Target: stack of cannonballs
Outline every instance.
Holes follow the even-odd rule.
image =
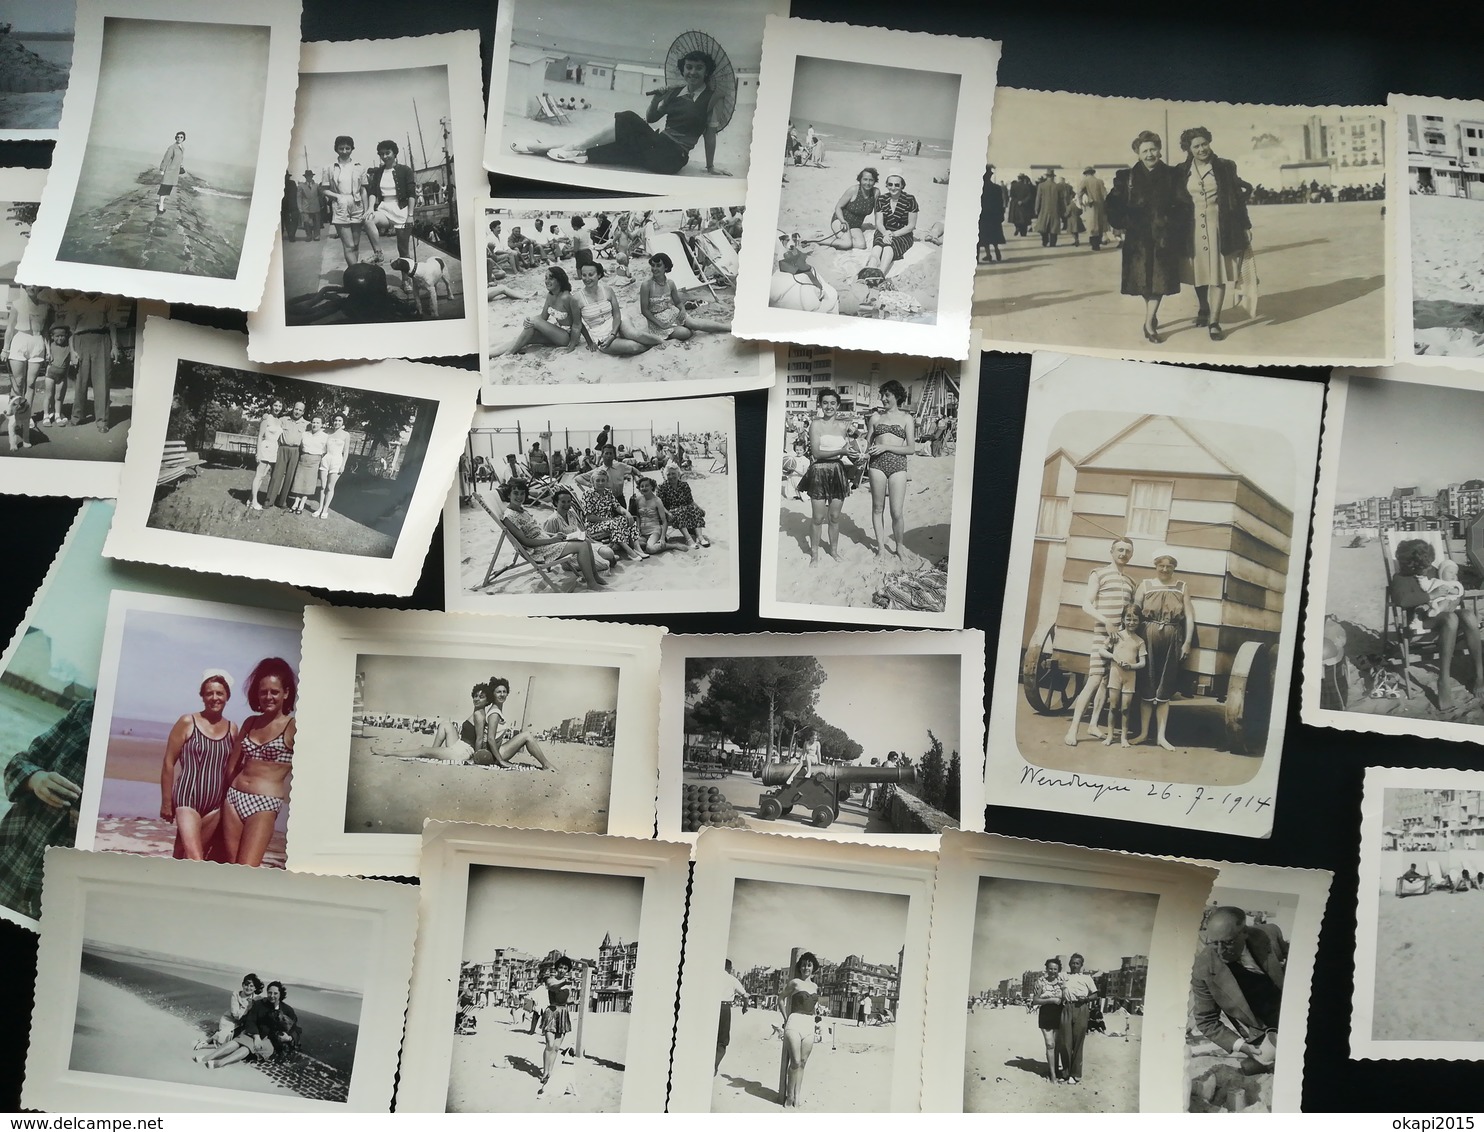
[[[683,788],[682,805],[682,831],[687,832],[699,832],[701,828],[708,826],[717,827],[745,828],[745,823],[735,808],[722,794],[718,787],[699,784],[685,784]]]

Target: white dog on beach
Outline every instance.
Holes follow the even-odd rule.
[[[438,286],[442,285],[444,297],[452,301],[451,288],[447,278],[447,263],[441,256],[431,256],[420,260],[398,257],[390,262],[389,267],[401,274],[404,291],[410,290],[420,312],[424,310],[424,296],[427,301],[427,312],[431,318],[438,318]]]

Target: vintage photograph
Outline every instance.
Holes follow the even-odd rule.
[[[75,16],[75,0],[51,0],[43,5],[30,0],[0,0],[0,58],[6,59],[6,89],[0,93],[0,140],[55,140],[71,67]]]
[[[86,836],[92,828],[81,823],[84,792],[95,789],[87,765],[100,679],[113,679],[112,659],[104,661],[104,638],[111,598],[116,593],[158,593],[185,599],[220,597],[220,581],[209,574],[117,563],[101,554],[115,509],[111,500],[85,503],[0,662],[0,761],[5,788],[0,797],[0,841],[8,847],[0,871],[0,917],[34,930],[39,916],[43,858],[48,845],[74,846],[80,831]],[[299,611],[305,598],[288,589],[248,580],[235,584],[234,597],[259,609]]]
[[[1192,968],[1184,1056],[1188,1112],[1298,1112],[1301,1104],[1310,983],[1318,934],[1332,877],[1327,871],[1206,862],[1221,871],[1201,916],[1201,939]],[[1280,1012],[1287,1037],[1279,1041]]]
[[[407,39],[306,44],[301,55],[295,122],[283,184],[279,231],[262,306],[249,320],[249,356],[263,362],[396,356],[441,357],[473,352],[477,333],[466,296],[472,292],[478,264],[465,265],[460,233],[473,222],[472,200],[455,179],[461,160],[473,164],[480,145],[478,35],[463,32]]]
[[[421,923],[397,1098],[397,1112],[540,1113],[659,1112],[665,1106],[690,855],[686,846],[659,841],[430,822],[422,835]]]
[[[158,1111],[384,1111],[390,1102],[412,959],[417,899],[415,889],[377,882],[224,868],[208,864],[59,849],[49,853],[37,994],[55,1006],[34,1018],[22,1102],[27,1108],[111,1111],[128,1095]]]
[[[1392,96],[1388,101],[1396,117],[1395,141],[1396,171],[1406,192],[1397,194],[1398,213],[1397,359],[1459,359],[1455,364],[1468,367],[1484,354],[1484,272],[1467,251],[1484,237],[1484,102]]]
[[[918,1112],[930,898],[936,855],[871,845],[840,846],[792,837],[770,837],[746,830],[709,828],[697,840],[669,1112]]]
[[[936,847],[936,834],[959,825],[960,815],[981,813],[983,635],[977,629],[951,633],[669,635],[662,647],[660,834],[679,839],[713,826],[812,835],[910,848]]]
[[[1386,187],[1393,115],[1381,107],[1291,107],[1118,98],[1001,88],[998,92],[983,181],[973,313],[985,347],[1019,352],[1063,347],[1106,356],[1192,362],[1246,361],[1254,364],[1351,359],[1353,364],[1382,363],[1391,356]]]
[[[977,221],[978,146],[987,138],[1000,47],[991,41],[777,18],[769,21],[764,87],[757,118],[747,194],[754,234],[743,249],[744,273],[738,301],[737,331],[747,338],[963,358],[967,350],[973,256],[966,235]],[[774,229],[764,241],[757,226]]]
[[[791,345],[778,351],[781,374],[768,399],[768,454],[781,471],[777,491],[764,491],[760,609],[766,617],[957,629],[963,624],[979,382],[976,361],[962,363]]]
[[[110,600],[88,760],[91,765],[80,806],[77,848],[283,868],[295,732],[293,714],[297,699],[302,614],[117,591]]]
[[[487,227],[481,348],[484,404],[625,400],[761,388],[773,383],[772,349],[739,340],[730,335],[744,208],[740,186],[725,191],[644,201],[653,208],[632,211],[633,198],[524,201],[506,199],[483,202],[480,213]]]
[[[1479,1061],[1484,1055],[1476,1027],[1481,1002],[1468,979],[1437,978],[1437,974],[1455,969],[1460,954],[1467,952],[1468,910],[1454,902],[1463,894],[1478,900],[1481,883],[1478,834],[1484,829],[1484,775],[1477,771],[1371,767],[1366,770],[1362,809],[1354,1005],[1350,1034],[1350,1056],[1354,1059],[1385,1060],[1424,1058],[1453,1061]]]
[[[478,410],[467,434],[456,483],[444,510],[445,604],[450,611],[550,614],[736,610],[738,601],[736,481],[729,463],[736,429],[732,397],[690,400]]]
[[[314,608],[306,611],[303,650],[305,680],[320,692],[300,707],[298,723],[317,759],[295,771],[295,806],[289,830],[291,868],[383,876],[416,876],[422,826],[427,819],[600,834],[649,836],[654,825],[655,726],[658,710],[659,627],[435,612]]]
[[[1323,386],[1076,358],[1033,372],[1009,575],[1027,580],[1003,612],[991,731],[1007,744],[990,759],[990,782],[1011,786],[1024,801],[1171,824],[1229,828],[1232,820],[1269,825],[1284,723],[1283,712],[1296,638],[1302,555],[1313,483]],[[1246,804],[1232,814],[1227,787]],[[1088,778],[1120,789],[1089,791]],[[1146,805],[1150,780],[1161,783]]]
[[[1484,396],[1475,373],[1413,365],[1332,377],[1326,411],[1326,442],[1315,513],[1308,617],[1305,632],[1303,713],[1305,722],[1344,729],[1479,742],[1484,721],[1484,652],[1481,648],[1479,599],[1484,596],[1484,474],[1471,425],[1484,410]]]
[[[476,395],[472,375],[460,370],[404,361],[387,361],[289,377],[247,361],[243,335],[151,319],[145,332],[147,364],[139,382],[141,398],[124,472],[125,499],[107,551],[120,557],[369,592],[410,592],[417,578]],[[245,556],[242,543],[261,548]]]
[[[275,171],[282,163],[293,115],[300,17],[298,0],[275,0],[254,6],[249,20],[236,5],[185,0],[81,0],[76,21],[73,70],[42,212],[20,269],[21,282],[247,310],[258,307],[281,186]]]
[[[618,9],[590,0],[516,0],[497,9],[484,166],[494,172],[527,179],[656,195],[677,191],[677,185],[713,178],[746,178],[756,105],[765,18],[788,13],[789,0],[748,0],[707,10],[702,17],[682,0],[637,0]]]

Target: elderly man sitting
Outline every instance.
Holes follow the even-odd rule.
[[[1205,943],[1192,968],[1193,1020],[1204,1037],[1229,1053],[1243,1056],[1242,1070],[1251,1074],[1271,1072],[1276,1058],[1276,1046],[1285,967],[1270,936],[1259,928],[1248,926],[1244,909],[1224,905],[1211,910],[1203,930]]]

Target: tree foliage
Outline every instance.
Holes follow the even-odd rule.
[[[29,238],[31,228],[36,220],[39,207],[39,202],[12,202],[6,205],[6,215],[9,220],[24,229],[21,234],[23,238]]]
[[[692,701],[690,719],[701,733],[716,734],[748,749],[766,745],[771,749],[788,745],[803,728],[820,725],[815,709],[826,675],[816,659],[810,656],[724,657],[687,663],[686,694]],[[821,730],[822,747],[831,743],[841,752],[848,750],[853,741],[834,728],[837,738],[828,740]]]

